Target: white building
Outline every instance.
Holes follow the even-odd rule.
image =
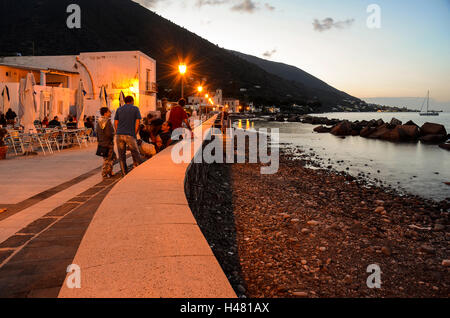
[[[230,98],[225,98],[224,100],[223,98],[224,107],[225,105],[226,109],[227,107],[229,112],[239,112],[240,110],[240,102],[238,99]]]
[[[221,89],[217,89],[214,94],[202,93],[198,95],[194,96],[189,96],[187,101],[189,105],[193,105],[195,106],[199,105],[204,106],[210,106],[211,104],[209,100],[211,99],[214,105],[217,106],[222,106],[223,104],[223,96],[222,91]],[[205,96],[208,95],[208,98]]]
[[[106,88],[108,99],[108,106],[114,110],[118,108],[120,92],[135,97],[135,105],[139,107],[143,116],[152,111],[156,111],[156,61],[139,51],[123,51],[119,52],[102,52],[82,53],[78,55],[60,56],[32,56],[0,57],[0,93],[6,84],[10,90],[11,102],[11,108],[18,113],[18,92],[20,79],[25,77],[28,72],[33,72],[37,84],[35,88],[37,105],[39,109],[40,118],[49,114],[50,100],[56,101],[58,117],[64,118],[68,116],[71,109],[75,104],[75,96],[81,79],[85,92],[85,102],[86,108],[85,112],[86,116],[97,115],[101,104],[99,96],[102,87]]]

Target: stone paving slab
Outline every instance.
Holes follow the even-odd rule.
[[[9,158],[1,162],[0,169],[2,177],[9,182],[0,184],[0,204],[16,204],[35,196],[39,195],[42,191],[41,189],[50,189],[58,186],[62,183],[75,178],[82,177],[82,175],[102,165],[102,158],[95,156],[96,144],[89,144],[88,147],[83,146],[82,148],[76,147],[49,155],[42,155],[31,157],[19,157]]]
[[[102,184],[96,183],[95,188],[102,189],[86,199],[82,204],[64,204],[50,212],[58,211],[59,216],[51,217],[44,215],[19,232],[31,232],[35,235],[15,235],[2,243],[0,250],[0,297],[57,297],[66,275],[67,266],[71,264],[83,236],[99,205],[114,184],[109,181]],[[114,179],[117,183],[118,178]]]

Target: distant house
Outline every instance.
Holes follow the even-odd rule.
[[[238,99],[230,98],[224,98],[223,101],[225,107],[229,109],[227,110],[230,112],[238,112],[240,111],[239,106],[240,108],[240,102]]]
[[[82,53],[78,55],[58,56],[24,56],[0,57],[0,92],[6,84],[11,91],[11,103],[13,110],[18,111],[18,92],[20,79],[25,77],[29,71],[33,73],[37,84],[35,88],[37,105],[39,109],[40,118],[48,115],[51,100],[55,100],[57,107],[57,114],[62,117],[67,117],[75,103],[75,96],[81,79],[85,95],[86,115],[97,115],[101,105],[100,92],[105,87],[107,94],[109,107],[113,110],[119,108],[119,98],[121,91],[126,95],[132,95],[135,99],[135,104],[140,108],[143,115],[156,109],[156,95],[157,91],[156,78],[156,61],[139,51],[121,51],[119,52],[102,52]]]
[[[211,105],[210,100],[212,101],[214,105],[218,106],[222,106],[223,104],[223,98],[222,91],[221,89],[217,89],[214,94],[209,93],[207,99],[206,96],[206,92],[205,94],[189,96],[188,99],[188,103],[189,105],[198,106],[209,106]]]

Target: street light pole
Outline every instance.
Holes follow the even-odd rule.
[[[184,77],[182,74],[181,83],[181,97],[183,100],[184,96]]]
[[[187,68],[186,64],[180,64],[179,67],[179,72],[181,76],[181,98],[184,98],[184,76],[187,70]]]

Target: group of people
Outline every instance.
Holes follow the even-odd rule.
[[[108,150],[101,152],[104,159],[102,174],[103,178],[114,177],[113,168],[114,162],[117,158],[114,149],[114,140],[116,141],[120,166],[124,177],[128,172],[128,167],[126,163],[126,154],[127,148],[131,153],[133,160],[134,167],[139,166],[146,159],[150,158],[172,144],[172,132],[177,129],[183,127],[183,122],[187,129],[191,130],[188,120],[188,116],[184,109],[186,102],[183,98],[179,101],[177,106],[173,107],[166,121],[155,117],[151,114],[142,119],[139,108],[134,105],[134,98],[128,95],[125,99],[125,105],[118,108],[114,118],[114,126],[111,121],[112,112],[106,107],[100,109],[101,118],[98,120],[96,128],[98,146]]]
[[[0,127],[5,127],[8,125],[14,125],[17,117],[17,115],[10,107],[4,115],[0,110]]]
[[[50,128],[57,128],[62,126],[58,116],[55,116],[50,122],[47,116],[41,121],[36,121],[35,124],[39,124],[43,127]],[[76,117],[69,115],[66,120],[65,123],[68,129],[75,129],[79,126],[78,125]],[[94,117],[89,117],[85,116],[84,120],[84,124],[85,128],[90,128],[94,131],[94,125],[95,121]]]
[[[9,108],[5,115],[0,110],[0,128],[1,126],[5,127],[9,125],[15,125],[16,123],[17,114],[10,108]],[[58,116],[54,116],[54,118],[50,122],[46,115],[42,121],[37,120],[33,123],[36,125],[40,125],[46,128],[57,128],[62,127],[62,123],[60,121]],[[75,117],[70,115],[69,115],[65,122],[68,129],[76,129],[78,125]],[[84,121],[84,126],[87,128],[91,128],[94,132],[95,124],[95,118],[90,116],[85,116]]]

